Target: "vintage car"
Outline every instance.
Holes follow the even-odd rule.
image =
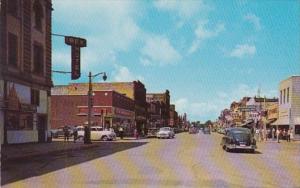
[[[189,130],[189,134],[195,134],[199,132],[198,128],[194,127],[190,127]]]
[[[210,134],[211,132],[209,127],[204,127],[202,131],[204,135],[205,134]]]
[[[223,149],[229,152],[229,151],[238,150],[246,150],[250,152],[254,153],[256,148],[257,148],[256,144],[256,140],[253,137],[250,130],[246,128],[229,128],[231,129],[227,129],[226,132],[225,136],[222,138],[221,145]]]
[[[172,128],[168,127],[163,127],[161,128],[160,128],[156,135],[157,138],[174,138],[175,136],[174,130]]]
[[[158,130],[158,128],[148,128],[147,135],[147,137],[156,137]]]
[[[99,126],[93,126],[90,128],[91,134],[91,140],[98,140],[107,141],[116,140],[116,133],[114,131],[110,130],[104,130],[103,127]],[[79,126],[77,127],[78,135],[78,140],[83,140],[84,138],[84,126]]]

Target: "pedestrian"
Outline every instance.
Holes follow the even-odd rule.
[[[260,133],[260,132],[258,128],[256,128],[255,132],[255,136],[257,141],[261,141],[260,140],[259,136],[261,135],[259,135]]]
[[[294,138],[293,129],[291,127],[290,132],[290,140],[292,140],[292,142]]]
[[[73,133],[74,143],[75,143],[78,137],[78,132],[76,126],[73,131]]]
[[[64,126],[63,130],[64,132],[64,139],[65,143],[67,141],[69,141],[69,131],[67,126]]]
[[[287,134],[287,142],[290,142],[290,135],[291,131],[292,130],[288,129]]]
[[[278,129],[277,128],[276,133],[277,142],[280,143],[279,140],[280,133],[280,129]]]
[[[274,140],[275,136],[275,128],[273,126],[272,133],[272,140]]]
[[[121,139],[123,139],[123,135],[124,131],[122,126],[120,126],[118,131],[119,131],[120,140]]]
[[[139,137],[139,135],[137,129],[134,129],[134,136],[137,140]]]

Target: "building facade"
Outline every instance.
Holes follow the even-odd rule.
[[[146,99],[148,103],[151,102],[158,102],[160,103],[161,117],[161,123],[160,121],[161,126],[167,126],[169,125],[170,113],[170,94],[168,90],[167,90],[163,93],[147,93],[146,95]]]
[[[300,76],[291,76],[285,80],[281,81],[279,85],[279,102],[278,115],[278,119],[272,124],[280,128],[292,128],[295,136],[295,139],[300,139]]]
[[[132,129],[136,128],[140,133],[146,129],[147,123],[147,117],[146,90],[144,84],[139,81],[135,81],[131,82],[121,82],[99,83],[92,83],[92,87],[94,92],[99,91],[110,90],[115,91],[126,96],[134,101],[134,121],[132,127]],[[66,95],[64,96],[73,95],[87,95],[88,89],[88,83],[72,83],[68,85],[55,86],[51,91],[51,95]]]
[[[51,71],[51,28],[52,4],[51,0],[28,0],[24,1],[18,0],[0,0],[1,9],[0,14],[1,23],[0,28],[0,44],[1,46],[0,53],[0,126],[1,144],[23,143],[32,142],[45,142],[47,138],[47,131],[50,127],[49,122],[49,117],[50,91],[52,86]]]
[[[101,126],[108,129],[113,127],[116,131],[121,125],[124,129],[125,133],[133,132],[134,118],[134,101],[128,97],[124,95],[117,92],[110,90],[105,91],[93,91],[93,100],[91,121],[93,125]],[[66,125],[73,126],[86,125],[88,116],[88,95],[52,95],[51,102],[51,112],[52,116],[51,121],[51,127],[55,129]]]

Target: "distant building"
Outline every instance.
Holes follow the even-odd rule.
[[[160,103],[161,111],[161,120],[160,124],[163,126],[167,126],[169,125],[170,111],[170,95],[168,90],[165,91],[167,92],[161,93],[148,93],[146,94],[146,98],[147,102],[158,102]]]
[[[94,91],[93,99],[92,114],[91,121],[93,125],[101,126],[105,128],[113,128],[117,131],[120,126],[124,127],[125,133],[129,134],[133,132],[134,126],[134,101],[130,98],[125,95],[119,93],[115,91],[109,90],[103,91]],[[55,129],[56,128],[61,127],[67,125],[75,126],[87,124],[88,107],[87,103],[88,99],[88,95],[53,95],[51,99],[51,127]]]
[[[178,114],[175,109],[175,105],[173,104],[171,104],[170,107],[170,113],[169,126],[172,127],[177,127],[177,129],[179,125],[178,124]]]
[[[28,0],[24,1],[18,0],[1,0],[0,21],[0,60],[0,136],[1,144],[6,144],[34,142],[45,142],[47,138],[47,131],[50,127],[49,122],[50,120],[49,115],[50,91],[52,86],[51,71],[51,34],[52,0]]]
[[[292,128],[296,139],[300,139],[300,76],[291,76],[285,80],[281,81],[279,85],[279,112],[277,121],[272,124],[273,125],[277,126],[279,128],[286,128],[284,129]]]
[[[111,90],[125,95],[134,101],[134,123],[133,127],[136,128],[140,133],[146,128],[147,124],[146,115],[147,110],[146,97],[146,89],[143,83],[139,81],[134,81],[132,82],[121,82],[99,83],[92,83],[93,91],[98,91]],[[72,83],[68,85],[64,85],[56,86],[51,90],[51,95],[55,96],[56,95],[87,95],[88,89],[88,83]]]

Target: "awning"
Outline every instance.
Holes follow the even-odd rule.
[[[289,125],[289,123],[286,123],[288,122],[281,120],[283,119],[278,119],[274,122],[270,124],[273,125]]]

